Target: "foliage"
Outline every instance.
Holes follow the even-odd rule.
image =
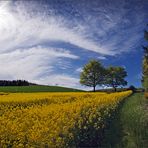
[[[80,83],[87,86],[93,87],[94,93],[95,91],[95,89],[97,85],[101,85],[103,83],[104,75],[104,69],[100,62],[95,60],[90,60],[88,64],[85,65],[82,72],[81,71],[80,79]]]
[[[127,81],[124,80],[124,79],[127,75],[127,73],[123,67],[115,67],[111,66],[107,68],[107,73],[105,81],[105,83],[108,87],[109,86],[113,87],[115,90],[116,92],[116,87],[120,86],[124,86],[127,85]]]
[[[81,71],[80,79],[80,83],[87,86],[93,87],[94,92],[97,85],[104,85],[109,87],[113,87],[115,91],[118,86],[123,86],[127,85],[127,81],[124,80],[124,79],[127,75],[127,73],[123,67],[115,67],[111,66],[107,68],[104,68],[99,61],[94,60],[90,60],[88,64],[85,65],[82,72]]]
[[[136,92],[137,88],[136,90],[135,86],[131,85],[128,89],[129,90],[133,90],[131,91]]]
[[[1,93],[0,108],[0,126],[1,124],[0,133],[0,147],[10,147],[14,148],[19,147],[61,147],[78,147],[84,143],[86,147],[93,144],[95,138],[97,146],[101,141],[102,130],[106,127],[106,124],[112,113],[117,107],[120,101],[121,101],[127,96],[131,94],[131,91],[127,91],[125,92],[113,93],[109,94],[103,93],[83,93],[85,92],[77,93]]]
[[[148,93],[148,76],[143,76],[143,86],[146,92],[147,91]]]
[[[143,85],[146,91],[147,90],[148,92],[148,46],[144,47],[142,48],[144,48],[144,52],[143,65],[143,79],[142,82],[143,80]],[[148,42],[148,33],[146,30],[145,33],[145,38]]]
[[[0,86],[29,86],[30,84],[28,81],[24,80],[11,80],[13,81],[7,80],[0,80]]]

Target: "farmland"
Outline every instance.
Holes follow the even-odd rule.
[[[1,93],[0,98],[0,122],[1,126],[0,131],[0,147],[77,147],[100,146],[103,136],[103,132],[112,116],[118,107],[121,101],[132,93],[131,91],[126,91],[124,92],[120,92],[107,94],[102,92],[90,93],[82,92],[76,93],[72,92],[66,93],[51,93],[45,92],[39,93]]]
[[[27,93],[34,92],[82,92],[82,90],[70,88],[58,86],[53,86],[37,85],[33,85],[31,86],[20,86],[22,87],[18,86],[1,86],[0,88],[0,92],[15,92],[13,93],[18,92],[23,92]]]

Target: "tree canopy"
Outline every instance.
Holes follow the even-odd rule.
[[[105,83],[106,85],[114,88],[116,92],[116,88],[119,86],[123,86],[127,85],[127,81],[124,79],[127,75],[127,73],[123,67],[115,67],[111,66],[106,69],[107,73],[106,74]]]
[[[127,85],[127,81],[125,81],[125,77],[127,76],[127,73],[123,67],[114,67],[112,66],[107,68],[103,67],[103,66],[100,61],[94,60],[90,60],[89,63],[84,66],[82,71],[80,75],[80,84],[88,86],[93,87],[93,91],[97,90],[96,89],[96,86],[99,85],[99,86],[104,85],[109,87],[113,87],[115,90],[116,92],[116,88],[119,86],[123,86]]]
[[[83,86],[84,85],[88,86],[93,87],[93,91],[95,92],[95,89],[97,85],[101,85],[103,83],[104,73],[104,69],[100,62],[96,60],[90,60],[88,64],[87,64],[83,67],[83,71],[81,73],[80,78],[80,82]]]
[[[142,47],[144,48],[144,52],[143,63],[143,79],[142,82],[143,80],[143,85],[146,91],[147,89],[148,91],[148,46],[144,46],[146,47]],[[148,31],[145,31],[144,38],[145,36],[146,41],[148,41]]]
[[[0,86],[28,86],[32,83],[27,82],[29,81],[23,80],[11,80],[13,81],[7,80],[0,80]]]

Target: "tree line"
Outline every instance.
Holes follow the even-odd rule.
[[[103,86],[112,87],[116,92],[116,88],[120,86],[124,86],[127,85],[127,80],[126,82],[125,78],[127,75],[127,73],[123,67],[119,67],[111,66],[106,68],[102,65],[100,61],[96,60],[90,60],[83,68],[83,69],[80,75],[80,82],[81,84],[86,86],[93,87],[93,91],[95,92],[96,90],[96,86]]]
[[[30,84],[28,81],[24,80],[11,80],[13,81],[9,80],[0,80],[0,86],[29,86]]]

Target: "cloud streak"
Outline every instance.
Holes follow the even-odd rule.
[[[113,52],[107,49],[105,49],[101,47],[94,41],[85,36],[85,34],[81,34],[82,26],[76,29],[72,29],[68,28],[66,24],[66,20],[63,17],[55,16],[50,15],[50,16],[39,14],[41,15],[35,16],[31,16],[27,13],[25,12],[26,10],[19,6],[21,5],[16,3],[15,8],[16,6],[16,10],[10,9],[10,3],[7,3],[7,5],[1,6],[0,9],[0,23],[1,21],[0,30],[0,34],[3,34],[3,38],[0,39],[0,53],[13,50],[16,48],[33,46],[47,42],[58,41],[66,42],[81,48],[96,52],[103,54],[110,55],[114,54]]]
[[[95,58],[107,61],[108,57],[113,57],[132,52],[139,45],[139,41],[142,37],[142,31],[146,16],[144,9],[145,0],[140,1],[136,0],[136,4],[131,1],[121,0],[112,2],[108,1],[95,0],[91,2],[88,0],[77,1],[69,0],[69,2],[65,0],[48,1],[0,1],[0,8],[0,64],[1,68],[0,75],[0,79],[25,79],[40,83],[56,84],[68,86],[80,87],[77,74],[80,73],[81,69],[76,67],[82,67],[89,58]],[[61,47],[57,46],[60,42]],[[77,63],[77,65],[73,64]]]
[[[74,59],[78,59],[79,57],[70,53],[69,51],[62,49],[49,48],[38,46],[36,47],[30,48],[26,50],[27,49],[18,49],[14,51],[7,53],[0,54],[0,64],[1,70],[0,75],[1,79],[24,79],[29,80],[31,81],[35,79],[35,80],[43,77],[46,75],[50,75],[54,70],[54,64],[56,63],[63,58]]]

